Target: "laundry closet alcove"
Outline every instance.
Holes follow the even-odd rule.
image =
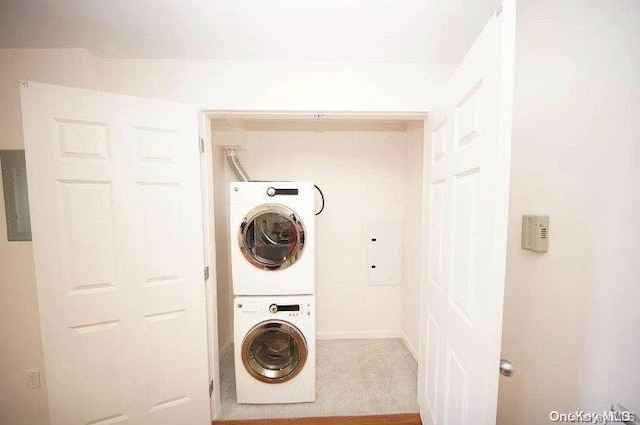
[[[417,363],[423,211],[423,156],[425,116],[372,115],[362,116],[335,114],[302,114],[261,115],[210,114],[213,193],[215,201],[213,215],[216,261],[218,338],[221,400],[219,419],[235,419],[404,413],[417,412]],[[253,181],[311,182],[321,188],[326,208],[315,219],[315,288],[317,397],[314,403],[280,404],[237,404],[235,394],[233,343],[242,343],[234,333],[234,299],[231,268],[230,244],[238,243],[238,234],[229,225],[230,184],[238,180],[224,156],[227,146],[235,146],[241,163]],[[389,259],[372,265],[370,248],[372,227],[398,235],[395,242],[377,251]],[[383,282],[370,278],[373,265],[380,274],[394,277]],[[320,196],[316,191],[316,212],[323,205]],[[385,274],[384,267],[394,266],[393,273]]]

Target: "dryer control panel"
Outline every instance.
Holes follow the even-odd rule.
[[[236,304],[236,308],[244,315],[290,318],[296,318],[311,317],[312,313],[311,308],[311,303],[299,303],[295,304],[283,303],[276,303],[266,304],[247,302],[244,303],[240,302]]]
[[[266,192],[269,197],[272,197],[277,195],[281,195],[296,196],[299,194],[299,189],[295,188],[294,189],[286,188],[281,188],[269,187]]]

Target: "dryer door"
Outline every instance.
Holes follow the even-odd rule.
[[[258,324],[249,331],[242,343],[242,359],[245,369],[257,380],[267,383],[280,383],[288,381],[295,377],[303,368],[308,355],[307,343],[302,333],[292,324],[278,320],[270,320]]]
[[[267,270],[279,270],[287,268],[296,262],[300,257],[304,248],[305,236],[305,231],[303,223],[293,210],[279,204],[265,204],[254,209],[246,215],[239,229],[238,238],[240,249],[246,259],[256,267]]]

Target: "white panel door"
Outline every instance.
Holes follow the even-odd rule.
[[[424,424],[469,425],[495,424],[496,416],[505,265],[511,132],[511,120],[515,14],[514,1],[505,1],[488,23],[456,70],[442,96],[441,110],[430,116],[430,149],[425,150],[427,211],[426,230],[427,240],[425,277],[423,282],[421,359],[419,377],[421,416]]]
[[[203,264],[203,249],[197,113],[195,106],[33,83],[23,83],[21,94],[38,295],[50,412],[52,424],[210,424]]]

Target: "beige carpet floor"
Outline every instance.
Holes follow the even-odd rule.
[[[417,395],[417,364],[400,339],[367,339],[363,340],[317,340],[317,393],[316,402],[312,403],[280,404],[276,405],[244,405],[236,403],[233,355],[233,348],[223,354],[220,365],[221,381],[221,397],[222,407],[219,419],[252,419],[325,416],[376,415],[418,412]]]

